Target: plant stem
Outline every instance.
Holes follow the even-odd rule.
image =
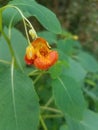
[[[2,31],[2,10],[0,8],[0,34]]]
[[[36,84],[36,83],[41,77],[45,72],[46,71],[41,71],[34,81],[33,83]]]
[[[33,83],[36,84],[39,79],[41,78],[42,74],[41,72],[36,78]]]
[[[17,64],[15,56],[14,51],[11,44],[10,40],[7,36],[3,30],[2,29],[2,34],[6,41],[8,45],[11,55],[11,56],[15,58],[15,66],[18,66],[18,64]]]
[[[2,10],[4,9],[0,8],[0,31],[7,43],[11,54],[11,56],[15,58],[15,64],[17,67],[18,63],[17,65],[15,55],[10,41],[10,40],[4,31],[3,32],[2,25]]]
[[[3,63],[8,64],[12,64],[8,61],[7,61],[0,59],[0,62]]]
[[[46,104],[45,103],[45,107],[49,106],[53,100],[53,97],[50,97]]]
[[[45,103],[44,108],[48,107],[51,103],[53,101],[53,97],[50,97],[46,104]],[[41,113],[44,113],[45,109],[43,109],[42,108]]]
[[[59,110],[49,107],[41,106],[40,108],[44,110],[52,111],[53,112],[62,114],[63,113]]]
[[[62,114],[57,114],[53,115],[55,114],[52,114],[48,115],[43,115],[43,117],[44,119],[49,118],[57,118],[64,117],[64,115]]]
[[[2,34],[8,44],[12,57],[14,54],[11,44],[9,39],[5,33],[6,32],[2,31]]]
[[[43,128],[43,130],[48,130],[48,129],[41,115],[40,116],[40,121]]]
[[[29,73],[28,72],[28,76],[34,76],[39,74],[40,73],[39,70],[35,69],[37,70],[34,70]]]

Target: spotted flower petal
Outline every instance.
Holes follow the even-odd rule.
[[[51,50],[51,48],[48,43],[45,39],[38,37],[40,38],[37,38],[31,43],[32,44],[28,46],[26,50],[25,60],[28,65],[32,65],[32,64],[39,69],[44,70],[48,69],[49,68],[53,65],[55,64],[58,59],[58,55],[57,51]]]
[[[58,59],[58,53],[55,51],[51,51],[46,57],[42,56],[43,57],[39,57],[34,60],[34,65],[38,68],[42,70],[45,70],[49,68],[53,65],[55,64],[55,63]]]

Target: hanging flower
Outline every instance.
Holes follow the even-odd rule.
[[[56,63],[56,62],[58,59],[58,55],[57,51],[51,50],[51,48],[45,39],[39,37],[35,39],[31,44],[32,45],[29,45],[26,49],[26,53],[25,58],[26,64],[31,65],[33,65],[39,69],[44,70],[46,70]]]

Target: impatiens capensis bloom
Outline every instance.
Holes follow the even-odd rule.
[[[31,65],[33,65],[37,68],[42,70],[46,70],[56,63],[56,62],[58,59],[58,52],[54,50],[51,50],[51,48],[45,39],[39,37],[35,39],[31,44],[32,45],[29,45],[26,49],[26,53],[25,58],[26,64]]]

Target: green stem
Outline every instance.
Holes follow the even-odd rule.
[[[10,40],[7,36],[3,30],[2,29],[2,34],[6,41],[8,45],[11,55],[11,56],[15,58],[15,66],[19,66],[18,65],[16,61],[15,55],[11,44]]]
[[[40,78],[41,78],[42,74],[41,72],[36,78],[34,81],[34,83],[35,85]]]
[[[40,73],[39,70],[35,69],[37,70],[34,70],[29,73],[28,72],[28,76],[34,76],[39,74]]]
[[[2,11],[0,7],[0,34],[2,31]]]
[[[53,97],[50,97],[46,104],[45,103],[45,107],[47,107],[52,103],[53,99]]]
[[[2,34],[8,44],[12,57],[14,54],[11,44],[9,39],[5,33],[6,32],[2,31]]]
[[[16,61],[15,55],[10,41],[10,40],[4,31],[3,32],[2,25],[2,12],[3,8],[0,8],[0,31],[7,43],[11,54],[11,56],[15,58],[15,66],[19,65],[16,63]]]
[[[8,61],[7,61],[0,59],[0,62],[6,64],[12,64]]]
[[[54,108],[42,106],[40,108],[43,110],[53,111],[52,112],[63,114],[62,113],[61,111]]]
[[[34,84],[38,83],[37,82],[45,72],[46,71],[41,71],[39,75],[38,75],[34,81]]]
[[[50,107],[47,107],[50,105],[53,100],[53,97],[50,97],[46,104],[45,104],[43,109],[42,107],[44,106],[41,106],[41,110],[42,108],[41,113],[41,114],[45,112],[43,111],[47,110],[45,109]]]
[[[49,118],[47,119],[52,118],[60,118],[65,116],[63,114],[59,114],[53,115],[55,114],[51,114],[49,115],[43,115],[44,120],[45,119]]]
[[[41,115],[40,116],[40,121],[43,128],[43,130],[48,130],[48,129]]]

